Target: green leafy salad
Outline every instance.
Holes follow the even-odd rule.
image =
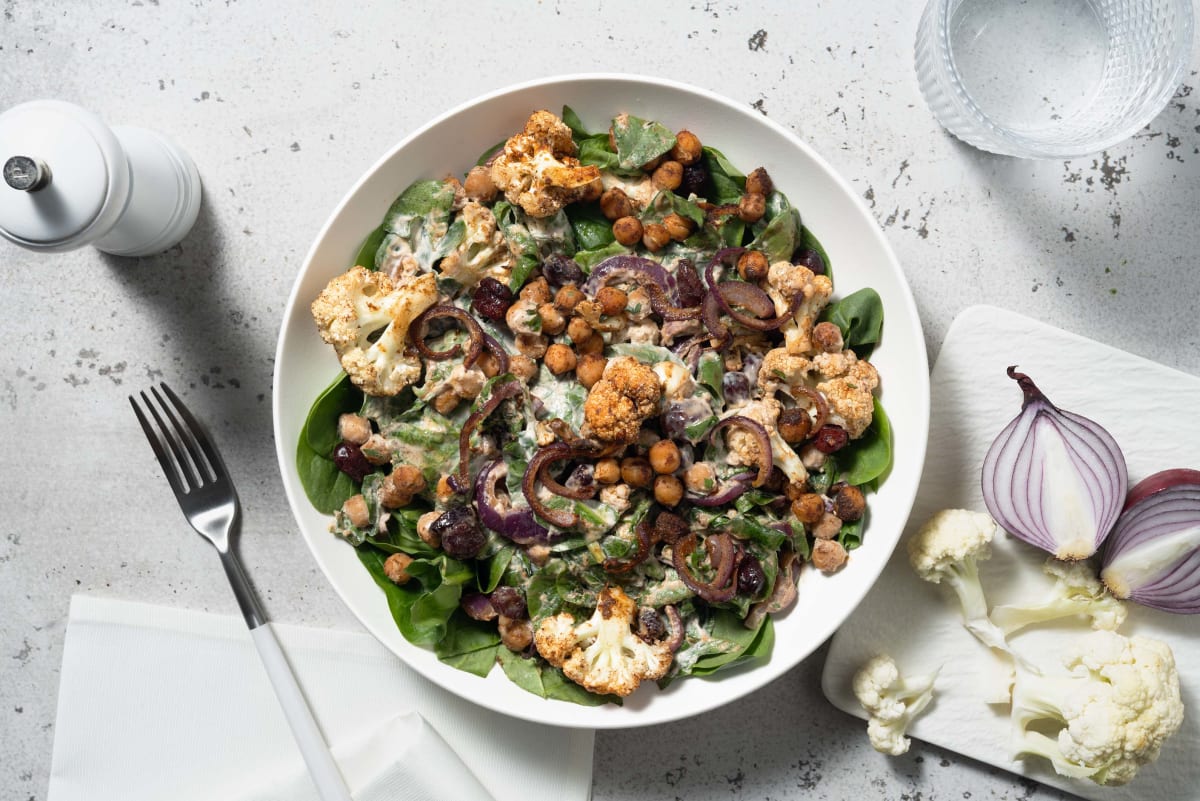
[[[870,288],[835,300],[829,257],[763,167],[744,174],[694,134],[621,113],[604,132],[590,133],[571,109],[533,112],[523,130],[489,152],[464,177],[417,181],[397,198],[348,271],[334,278],[311,305],[320,334],[335,349],[344,371],[314,403],[296,449],[299,473],[311,503],[332,517],[331,532],[349,543],[383,592],[401,633],[448,664],[483,677],[498,666],[517,685],[542,697],[586,704],[617,703],[646,680],[661,685],[769,657],[774,639],[772,617],[793,605],[802,566],[835,574],[863,540],[867,497],[892,463],[890,424],[875,394],[880,378],[868,358],[881,336],[883,306]]]

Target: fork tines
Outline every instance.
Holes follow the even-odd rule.
[[[202,426],[165,382],[160,385],[162,392],[156,387],[140,392],[141,406],[135,396],[129,396],[130,403],[173,490],[177,495],[185,494],[222,479],[226,474],[222,460]]]

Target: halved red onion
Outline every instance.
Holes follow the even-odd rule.
[[[1174,470],[1156,474],[1138,484],[1130,494],[1134,501],[1122,513],[1106,544],[1102,560],[1101,579],[1114,596],[1168,612],[1183,614],[1200,614],[1200,472],[1192,470]]]
[[[519,545],[545,544],[551,541],[550,532],[538,523],[530,509],[513,509],[506,492],[502,497],[495,489],[507,476],[508,466],[503,460],[497,460],[484,467],[477,478],[475,488],[475,499],[483,525]]]
[[[1021,412],[1002,431],[990,447],[983,464],[981,485],[984,501],[991,516],[1009,533],[1063,560],[1087,559],[1097,551],[1117,519],[1128,485],[1127,470],[1123,454],[1113,437],[1094,420],[1055,407],[1026,375],[1009,366],[1007,374],[1019,384],[1024,396]]]
[[[721,430],[730,426],[742,428],[750,432],[759,448],[759,457],[758,472],[752,486],[759,487],[765,484],[770,475],[773,464],[773,452],[769,434],[764,426],[756,420],[740,415],[732,415],[721,420],[709,430],[708,436],[710,440]]]

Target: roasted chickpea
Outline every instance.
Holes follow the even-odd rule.
[[[642,242],[645,247],[652,252],[657,252],[667,245],[671,239],[669,232],[662,224],[652,223],[645,226],[642,238]]]
[[[358,528],[366,527],[370,521],[368,508],[364,496],[360,494],[348,498],[343,504],[342,511],[348,517],[351,524]]]
[[[648,460],[643,457],[634,456],[622,459],[620,471],[621,479],[626,483],[635,488],[646,487],[650,485],[653,479],[653,472]]]
[[[746,194],[759,194],[765,197],[771,194],[773,190],[773,182],[764,167],[759,167],[754,170],[746,177],[745,188]]]
[[[568,322],[567,331],[567,336],[577,345],[591,337],[593,333],[591,326],[583,318],[575,317]]]
[[[391,452],[391,447],[386,438],[377,433],[373,433],[360,447],[363,455],[372,465],[381,465],[390,462]]]
[[[814,344],[826,353],[839,353],[843,348],[843,338],[840,328],[834,323],[826,321],[819,323],[813,327],[811,338]]]
[[[832,573],[841,568],[847,560],[848,555],[844,547],[835,540],[822,539],[815,542],[812,550],[811,559],[813,566],[825,573]]]
[[[752,223],[756,222],[764,216],[766,209],[766,203],[764,195],[756,193],[747,193],[742,196],[738,204],[738,215],[741,220],[747,223]]]
[[[554,305],[561,311],[566,314],[573,312],[575,308],[585,297],[581,290],[575,284],[567,284],[559,289],[554,300]]]
[[[420,539],[432,548],[440,548],[441,541],[440,536],[436,531],[431,530],[432,524],[441,516],[441,512],[437,511],[431,511],[422,515],[417,521],[416,530]]]
[[[696,462],[685,471],[684,480],[689,490],[701,495],[709,495],[716,491],[717,485],[716,475],[712,466],[705,462]]]
[[[408,582],[411,577],[407,572],[407,567],[411,565],[413,561],[412,557],[403,553],[393,553],[385,560],[384,567],[384,572],[387,578],[395,584],[402,585]]]
[[[676,142],[669,154],[671,158],[684,166],[689,166],[699,161],[702,156],[702,145],[699,139],[691,131],[683,130],[676,134]]]
[[[796,483],[790,482],[783,488],[783,494],[789,501],[793,501],[810,492],[811,491],[806,482]]]
[[[807,525],[814,524],[821,519],[825,509],[823,496],[815,493],[804,493],[792,501],[791,509],[796,518],[801,522]]]
[[[655,443],[649,450],[648,455],[650,464],[655,473],[666,474],[674,473],[681,465],[682,458],[678,447],[672,440],[664,439]]]
[[[609,316],[614,316],[622,313],[626,308],[628,297],[624,291],[615,287],[605,286],[599,289],[596,295],[596,300],[600,303],[603,314]]]
[[[843,486],[834,497],[834,514],[843,521],[852,522],[861,519],[865,511],[865,499],[861,490],[853,486]]]
[[[502,642],[510,651],[520,652],[529,647],[533,640],[533,631],[531,621],[527,619],[517,620],[500,615],[498,619],[498,627]]]
[[[526,382],[530,381],[537,375],[538,371],[536,363],[530,358],[521,354],[518,354],[509,356],[509,371],[518,378]]]
[[[372,433],[370,422],[365,418],[353,413],[346,413],[339,416],[337,431],[340,439],[357,445],[361,445],[368,441]]]
[[[580,383],[586,388],[590,389],[603,375],[608,360],[599,354],[589,353],[578,358],[576,369],[576,375]]]
[[[684,488],[679,479],[671,475],[659,475],[654,479],[653,490],[656,501],[665,506],[674,507],[682,500]]]
[[[543,334],[554,336],[562,332],[566,326],[566,320],[561,312],[554,303],[544,303],[538,306],[538,314],[541,319],[541,329]]]
[[[769,265],[766,255],[757,250],[746,250],[739,258],[737,264],[737,270],[742,279],[749,282],[760,282],[768,277]]]
[[[485,350],[479,357],[476,364],[486,377],[491,378],[499,374],[499,361],[492,353]]]
[[[600,207],[603,214],[607,219],[614,221],[634,214],[634,208],[632,202],[622,189],[615,187],[605,190],[600,199]]]
[[[679,162],[672,160],[665,160],[653,172],[651,180],[654,187],[660,190],[673,191],[681,185],[683,174],[683,167]]]
[[[635,216],[626,216],[618,219],[613,223],[612,229],[614,237],[619,243],[625,246],[633,246],[643,238],[643,227],[641,221]]]
[[[526,547],[526,554],[534,565],[540,567],[545,565],[549,560],[552,553],[550,549],[547,545],[537,544]]]
[[[597,178],[585,186],[581,199],[582,202],[593,202],[599,199],[602,195],[604,191],[603,183],[601,179]]]
[[[435,490],[437,500],[440,504],[444,504],[456,497],[456,493],[450,484],[448,475],[442,475],[439,479],[436,485]],[[441,512],[437,514],[440,519]]]
[[[664,218],[662,224],[671,238],[676,241],[684,241],[691,233],[693,228],[693,224],[691,220],[680,215],[672,213]]]
[[[541,304],[550,302],[552,298],[549,285],[547,281],[544,277],[539,277],[524,285],[519,292],[519,298],[532,301],[536,304]]]
[[[604,338],[599,333],[594,333],[589,337],[577,344],[577,349],[580,355],[597,355],[602,354],[605,346]]]
[[[516,348],[521,354],[533,359],[538,359],[543,358],[549,345],[547,337],[539,334],[527,334],[521,333],[516,335]]]
[[[557,376],[575,369],[577,364],[577,357],[573,350],[566,345],[557,343],[549,346],[545,355],[544,363],[551,372]]]
[[[603,458],[596,462],[594,469],[594,478],[598,483],[607,484],[616,484],[620,479],[620,467],[616,458]]]
[[[449,415],[458,405],[461,400],[457,393],[452,390],[448,390],[436,396],[432,404],[435,410],[444,415]]]
[[[777,423],[777,430],[786,443],[792,444],[803,442],[808,436],[811,431],[812,419],[806,410],[797,408],[786,408],[780,412]]]
[[[476,166],[469,171],[463,184],[466,196],[470,199],[481,202],[489,202],[495,199],[498,193],[498,189],[490,177],[490,170],[483,166]]]
[[[820,518],[811,528],[814,537],[819,540],[823,540],[832,539],[836,537],[843,523],[843,521],[831,512],[823,512]]]
[[[380,503],[387,508],[398,508],[409,504],[415,494],[424,491],[427,485],[419,469],[410,465],[400,465],[384,478],[380,485],[379,494]]]

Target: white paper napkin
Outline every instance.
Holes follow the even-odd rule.
[[[175,801],[306,801],[317,797],[243,622],[239,618],[78,595],[72,598],[64,649],[48,801],[134,801],[169,798]],[[593,732],[535,725],[484,710],[437,687],[405,666],[368,635],[276,624],[278,638],[357,801],[414,801],[432,799],[519,801],[586,801],[590,796]]]

